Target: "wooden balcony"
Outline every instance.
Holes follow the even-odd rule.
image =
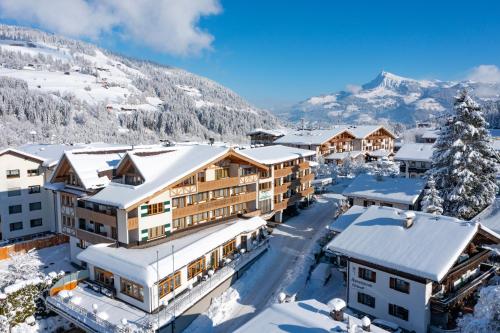
[[[290,182],[286,183],[283,183],[283,184],[279,186],[275,186],[274,189],[274,195],[284,193],[290,188],[291,184]]]
[[[139,225],[138,222],[138,217],[130,217],[129,219],[128,217],[127,229],[130,230],[137,229]]]
[[[288,199],[283,199],[283,201],[278,203],[274,203],[274,210],[277,211],[281,211],[286,209],[288,205]]]
[[[274,171],[274,177],[277,178],[285,177],[291,174],[292,172],[292,167],[290,166],[291,167],[287,167],[280,169]]]
[[[300,170],[304,170],[309,168],[310,166],[309,167],[309,163],[308,161],[304,161],[304,162],[299,163],[299,165],[298,165]]]
[[[228,197],[220,199],[211,200],[206,202],[191,205],[181,208],[176,208],[172,210],[173,219],[192,215],[204,212],[237,204],[256,200],[256,192],[248,192],[240,195]]]
[[[76,237],[92,244],[107,243],[114,243],[115,241],[114,239],[92,232],[76,228]]]
[[[239,177],[227,177],[229,178],[225,178],[217,180],[202,182],[198,182],[198,192],[202,192],[219,189],[223,189],[223,188],[239,186],[240,185],[240,181]]]
[[[314,193],[314,189],[311,187],[308,188],[300,192],[300,195],[303,197],[305,197]]]
[[[76,207],[76,218],[83,218],[89,221],[93,221],[99,223],[113,227],[116,227],[117,223],[117,219],[116,216],[109,215],[104,213],[97,212],[93,210],[80,207]]]
[[[300,179],[300,183],[304,183],[314,180],[314,174],[311,173],[309,174],[299,178]]]

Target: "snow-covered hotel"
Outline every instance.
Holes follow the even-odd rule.
[[[331,129],[323,130],[301,130],[288,133],[274,141],[274,143],[299,148],[316,151],[318,157],[322,156],[339,164],[347,157],[346,152],[350,155],[358,156],[359,151],[368,158],[372,157],[377,158],[383,156],[387,156],[393,153],[394,145],[395,135],[383,126],[360,126],[338,125]]]
[[[63,232],[70,236],[71,260],[87,269],[86,284],[96,285],[98,290],[145,312],[136,316],[138,325],[146,325],[141,318],[154,311],[171,311],[174,298],[177,294],[177,310],[194,302],[193,294],[201,298],[254,260],[265,250],[266,220],[276,215],[278,221],[288,207],[310,199],[312,194],[311,181],[313,177],[308,162],[315,153],[294,148],[275,146],[242,150],[210,145],[188,145],[168,147],[156,146],[129,148],[112,148],[93,150],[75,150],[64,154],[47,187],[57,192],[59,221]],[[74,290],[88,305],[94,301],[88,291],[79,286]],[[54,308],[60,310],[54,296]]]
[[[371,206],[326,246],[328,250],[344,258],[338,262],[346,262],[346,278],[348,290],[348,306],[353,309],[397,324],[405,330],[426,333],[431,326],[437,331],[455,328],[455,320],[459,313],[463,313],[465,307],[472,308],[474,301],[473,293],[498,272],[500,267],[488,260],[492,254],[491,245],[500,244],[500,236],[494,232],[478,223],[462,221],[454,218],[379,206]]]

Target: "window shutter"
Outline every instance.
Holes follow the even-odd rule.
[[[141,240],[144,241],[148,240],[148,229],[142,229],[141,232]]]
[[[141,205],[140,210],[141,217],[149,216],[148,215],[148,205]]]
[[[170,210],[170,201],[165,201],[164,204],[164,212],[169,212]]]

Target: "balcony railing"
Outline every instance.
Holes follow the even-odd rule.
[[[92,244],[107,243],[114,243],[115,241],[114,239],[92,232],[76,228],[76,237]]]
[[[130,230],[137,229],[139,225],[138,222],[138,217],[129,217],[128,220],[128,225],[127,223],[128,230]]]
[[[308,187],[310,188],[305,189],[302,191],[300,191],[300,195],[303,197],[305,197],[314,193],[314,189],[312,187]]]
[[[274,177],[277,178],[285,177],[291,174],[292,172],[292,168],[291,166],[289,167],[285,167],[281,169],[278,169],[274,171]]]
[[[283,201],[274,204],[274,210],[277,211],[285,210],[287,208],[288,204],[288,199],[284,199]]]
[[[287,182],[289,183],[283,183],[283,184],[279,186],[275,186],[274,189],[274,195],[283,193],[287,192],[291,185],[291,182]]]
[[[116,227],[117,223],[117,219],[116,216],[106,214],[106,213],[99,212],[89,209],[80,207],[76,207],[76,214],[77,218],[82,218],[106,225],[114,227]]]
[[[299,178],[300,179],[300,183],[304,183],[314,180],[314,174],[310,173],[310,174],[305,175]]]
[[[185,207],[173,209],[173,217],[174,219],[200,213],[207,211],[225,207],[232,205],[256,200],[256,192],[250,192],[220,199],[215,199],[208,201],[196,204],[190,205]]]
[[[240,181],[239,177],[227,177],[229,178],[224,178],[222,179],[202,182],[198,182],[198,192],[202,192],[219,189],[238,186],[240,185]]]
[[[492,265],[486,264],[481,264],[479,268],[479,274],[470,281],[457,290],[453,292],[443,294],[437,293],[431,297],[431,309],[436,312],[444,312],[448,311],[449,307],[453,305],[472,294],[479,287],[488,280],[495,275],[499,268]]]

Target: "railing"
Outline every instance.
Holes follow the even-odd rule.
[[[252,201],[256,200],[256,192],[249,192],[245,193],[220,199],[214,199],[206,202],[195,204],[180,208],[174,208],[172,214],[174,219],[177,218],[191,215],[201,213],[205,211],[213,210],[219,208],[221,208],[240,203]]]
[[[128,220],[128,225],[127,223],[128,230],[138,229],[138,217],[129,217]]]
[[[306,162],[302,162],[298,164],[299,169],[301,170],[308,169],[310,166],[308,161],[304,161]]]
[[[114,227],[116,227],[117,223],[117,219],[116,216],[106,214],[106,213],[97,212],[93,210],[80,207],[76,207],[76,212],[77,218],[82,218],[96,222],[106,225]]]
[[[275,186],[274,189],[274,195],[279,194],[287,192],[287,191],[290,187],[291,186],[291,182],[286,182],[288,183],[283,183],[283,184],[279,186]]]
[[[64,276],[55,283],[50,290],[50,295],[53,296],[57,294],[59,292],[66,289],[66,290],[70,290],[75,288],[78,282],[88,278],[89,276],[89,271],[87,270],[83,270],[81,271],[77,271],[70,274]]]
[[[159,315],[157,315],[161,321],[161,327],[171,321],[173,314],[180,315],[190,307],[201,299],[240,269],[256,258],[267,249],[269,239],[265,239],[254,248],[243,254],[238,254],[238,257],[233,260],[220,269],[215,272],[213,276],[193,287],[193,289],[180,295],[175,298],[175,302],[171,301],[166,307],[161,310]],[[144,321],[139,323],[141,326],[146,326],[150,323],[152,318],[145,318]]]
[[[285,210],[287,207],[288,203],[288,199],[284,199],[282,202],[276,203],[274,205],[274,210],[277,211]]]
[[[299,178],[301,183],[304,183],[314,180],[314,174],[310,173],[310,174],[305,175]]]
[[[285,177],[292,173],[292,166],[288,166],[290,167],[285,167],[281,169],[278,169],[274,171],[274,177],[277,178]]]
[[[303,197],[307,197],[306,196],[314,193],[314,189],[311,187],[308,188],[302,191],[300,191],[300,195]]]
[[[225,178],[217,180],[201,182],[198,182],[197,187],[198,185],[198,192],[210,191],[211,190],[220,189],[230,187],[239,186],[240,182],[239,177],[227,177],[229,178]]]
[[[76,237],[80,239],[82,239],[92,244],[107,243],[114,243],[116,240],[104,236],[96,233],[87,231],[80,229],[76,228]]]

